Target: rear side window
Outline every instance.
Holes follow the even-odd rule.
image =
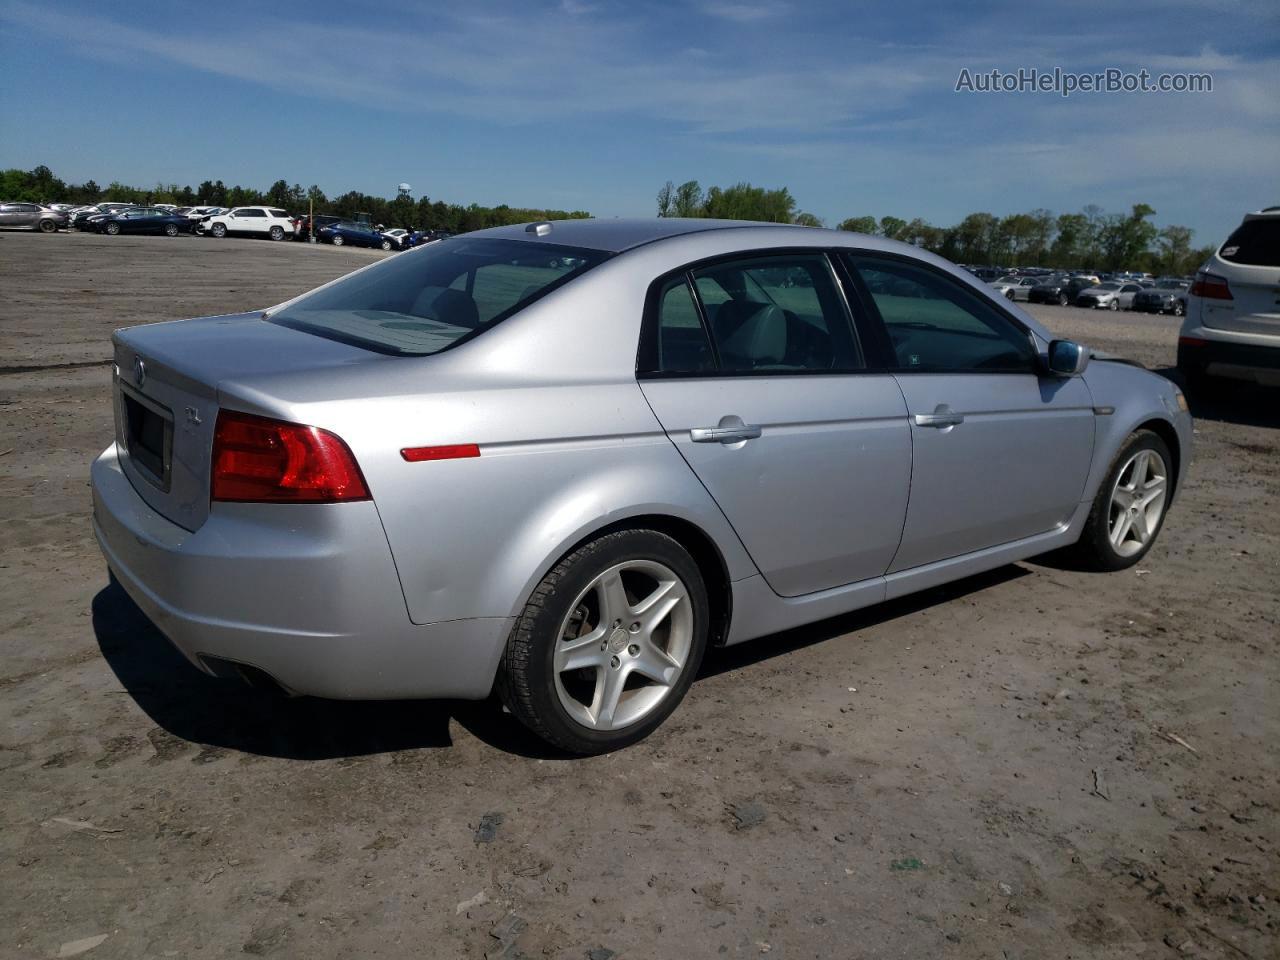
[[[536,242],[458,237],[388,260],[308,295],[269,318],[272,322],[384,353],[412,356],[431,355],[477,335],[606,259],[608,253]]]
[[[1272,216],[1245,221],[1234,231],[1220,250],[1219,255],[1222,259],[1232,263],[1270,267],[1280,267],[1280,217]]]
[[[658,308],[656,369],[669,373],[695,374],[714,371],[716,366],[708,338],[686,276],[682,274],[676,278],[668,281],[659,294]]]
[[[896,356],[898,369],[910,372],[1030,372],[1033,368],[1036,353],[1027,334],[1014,322],[954,279],[904,261],[867,255],[850,255],[849,262],[862,278],[882,318]]]

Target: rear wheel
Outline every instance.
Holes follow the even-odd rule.
[[[220,239],[225,237],[227,233],[227,228],[225,224],[219,223],[214,223],[208,230],[214,237]]]
[[[41,233],[54,233],[57,229],[57,224],[54,220],[44,219],[39,222],[38,227]]]
[[[165,228],[165,235],[169,237],[176,237],[179,231],[177,225],[173,224],[168,224]]]
[[[692,684],[705,650],[709,618],[706,589],[699,568],[685,549],[672,538],[652,530],[627,530],[608,534],[582,547],[558,563],[538,585],[510,635],[499,672],[498,690],[509,710],[534,733],[559,748],[578,754],[604,753],[639,741],[659,726],[679,704]]]
[[[340,234],[335,234],[332,239],[332,244],[336,246],[341,246],[345,244],[345,240]]]
[[[1172,311],[1174,316],[1180,317],[1185,314],[1185,306],[1179,301],[1176,300]]]
[[[1173,460],[1167,445],[1156,433],[1140,429],[1131,435],[1115,458],[1097,495],[1077,547],[1082,560],[1095,569],[1114,572],[1137,563],[1150,549],[1162,526],[1172,488],[1171,464]]]
[[[114,222],[108,222],[103,231],[109,235],[114,236],[120,234],[120,227],[118,223]]]
[[[282,240],[284,236],[284,232],[282,227],[278,225],[270,227],[269,236],[272,241],[278,241]]]

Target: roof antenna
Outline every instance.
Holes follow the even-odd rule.
[[[534,234],[539,237],[549,235],[552,230],[552,223],[545,221],[531,223],[525,227],[525,231]]]

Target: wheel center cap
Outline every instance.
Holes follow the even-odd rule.
[[[609,644],[610,650],[614,653],[618,653],[625,649],[629,640],[629,635],[625,629],[619,627],[610,635]]]

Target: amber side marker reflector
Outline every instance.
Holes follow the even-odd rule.
[[[430,446],[403,448],[400,452],[404,460],[408,462],[415,462],[480,457],[480,452],[478,444],[457,444],[453,445]]]

